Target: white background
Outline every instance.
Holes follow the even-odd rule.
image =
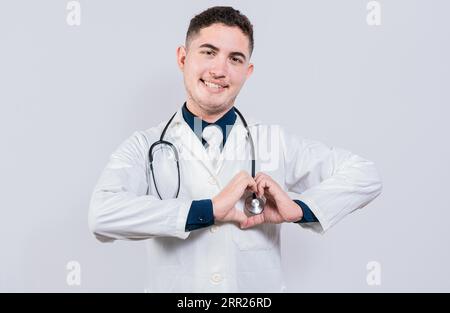
[[[347,149],[375,162],[384,182],[383,194],[367,207],[343,220],[324,236],[316,235],[293,224],[285,225],[282,234],[283,262],[289,291],[355,291],[359,292],[450,291],[449,164],[449,107],[450,3],[446,1],[381,1],[381,26],[369,26],[366,21],[368,0],[334,1],[169,1],[81,0],[81,26],[67,26],[66,1],[1,0],[0,5],[0,202],[0,291],[60,291],[64,292],[113,291],[143,291],[146,259],[143,243],[119,242],[112,244],[99,244],[89,232],[87,224],[88,205],[93,188],[112,151],[136,130],[146,129],[168,118],[185,100],[182,76],[176,65],[175,50],[183,41],[190,18],[211,5],[231,4],[250,18],[255,28],[254,74],[244,87],[236,103],[246,116],[253,116],[268,123],[281,124],[297,134]],[[73,259],[81,264],[81,286],[68,286],[66,264]],[[375,260],[381,264],[381,286],[368,286],[366,264]]]

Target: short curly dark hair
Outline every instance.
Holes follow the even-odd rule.
[[[228,6],[214,6],[216,7],[211,7],[192,18],[186,35],[186,46],[194,35],[198,34],[201,29],[208,27],[214,24],[219,23],[229,26],[234,26],[239,27],[249,40],[249,45],[250,55],[252,54],[254,46],[253,30],[253,26],[248,18],[240,12],[240,11]]]

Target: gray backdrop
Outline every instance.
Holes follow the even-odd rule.
[[[366,21],[368,0],[334,1],[169,1],[81,0],[81,26],[69,26],[66,21],[68,1],[0,0],[0,129],[1,157],[0,167],[1,213],[0,291],[55,291],[70,292],[107,291],[144,292],[145,262],[144,243],[118,242],[111,244],[99,244],[88,231],[87,214],[91,192],[111,152],[134,131],[148,128],[169,117],[185,99],[181,73],[176,66],[175,49],[183,40],[190,18],[209,6],[220,4],[233,5],[249,16],[255,27],[254,74],[244,87],[236,103],[245,114],[269,123],[278,123],[303,136],[348,149],[376,163],[384,182],[383,194],[364,209],[346,218],[322,237],[292,224],[283,226],[282,247],[288,291],[336,291],[379,292],[450,291],[449,210],[448,198],[450,153],[448,135],[450,62],[450,1],[381,0],[381,26],[369,26]],[[81,267],[81,284],[73,286],[66,282],[69,261],[76,261]],[[369,285],[367,264],[375,260],[381,267],[381,285]]]

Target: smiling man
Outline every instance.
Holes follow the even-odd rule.
[[[89,221],[92,231],[100,241],[148,239],[149,291],[206,292],[276,292],[286,290],[282,276],[280,246],[280,228],[283,223],[294,223],[322,234],[348,214],[365,206],[381,193],[381,182],[373,163],[344,149],[330,148],[319,142],[289,135],[280,127],[245,120],[235,105],[237,97],[245,82],[254,71],[250,60],[254,46],[253,28],[247,17],[231,7],[213,7],[194,17],[187,32],[185,45],[177,48],[177,61],[184,78],[187,100],[170,119],[144,131],[137,131],[113,153],[97,184],[91,199]],[[261,201],[264,209],[260,214],[252,214],[245,209],[247,199]],[[269,151],[264,160],[258,158],[260,151]],[[292,199],[287,192],[296,194]]]
[[[177,51],[178,63],[184,74],[184,81],[188,96],[187,107],[194,115],[201,116],[207,121],[215,121],[225,114],[232,107],[239,92],[246,80],[253,73],[253,65],[249,62],[253,47],[253,34],[251,24],[245,20],[240,21],[242,27],[220,23],[215,23],[211,25],[205,25],[211,21],[198,17],[192,21],[187,34],[186,46],[179,47]],[[203,14],[212,14],[219,10],[212,10]],[[239,21],[236,16],[236,23]]]

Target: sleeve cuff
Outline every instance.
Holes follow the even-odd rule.
[[[208,199],[202,200],[193,200],[188,215],[185,228],[186,231],[190,231],[202,228],[207,227],[214,224],[214,220],[212,200]]]
[[[303,212],[303,216],[302,219],[294,223],[305,223],[320,222],[308,206],[303,202],[299,200],[292,200],[295,202],[300,206]]]

